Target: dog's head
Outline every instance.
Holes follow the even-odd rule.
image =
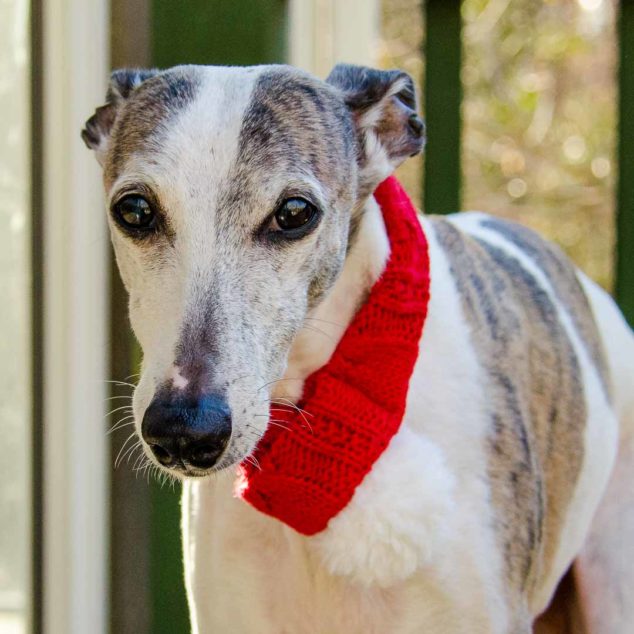
[[[369,194],[403,159],[422,150],[424,125],[417,115],[413,82],[405,73],[339,65],[325,82],[287,66],[236,68],[183,66],[164,71],[116,71],[112,76],[106,102],[88,121],[82,136],[103,167],[112,238],[121,275],[129,293],[131,322],[144,354],[142,376],[134,398],[135,420],[148,454],[175,475],[203,475],[239,462],[252,451],[267,427],[270,386],[283,375],[289,350],[308,312],[324,298],[340,273],[362,209]]]

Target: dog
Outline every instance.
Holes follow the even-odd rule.
[[[315,535],[305,535],[235,497],[236,467],[257,455],[258,443],[274,422],[269,411],[301,404],[304,381],[326,364],[388,263],[392,246],[373,191],[408,157],[423,149],[424,133],[412,80],[406,73],[338,64],[325,82],[287,65],[238,68],[185,66],[164,70],[120,70],[112,74],[106,101],[88,121],[82,135],[103,168],[112,240],[120,272],[128,292],[131,324],[143,350],[142,374],[133,399],[135,422],[148,460],[170,476],[184,480],[182,521],[187,591],[193,631],[198,634],[473,633],[526,634],[548,607],[564,574],[572,567],[583,630],[589,634],[626,634],[634,622],[634,488],[634,337],[611,298],[567,261],[560,251],[525,228],[479,213],[419,217],[429,254],[430,297],[418,356],[412,371],[402,423],[345,506]]]

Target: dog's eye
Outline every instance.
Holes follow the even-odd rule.
[[[125,228],[138,231],[150,230],[153,229],[156,223],[156,215],[149,202],[143,197],[139,195],[127,195],[116,203],[113,208],[115,219]]]
[[[274,228],[291,235],[300,232],[303,234],[305,229],[309,228],[317,216],[317,209],[313,204],[302,198],[289,198],[282,203],[275,213],[274,220]]]

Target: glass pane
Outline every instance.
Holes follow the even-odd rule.
[[[0,462],[0,634],[23,634],[27,631],[30,577],[30,375],[29,314],[30,290],[29,173],[29,6],[27,0],[0,0],[0,360],[0,437],[2,441],[3,458]]]
[[[463,61],[463,132],[464,208],[482,210],[525,223],[561,245],[587,274],[606,287],[611,288],[614,234],[614,162],[616,119],[616,47],[615,20],[616,0],[550,0],[538,3],[532,0],[465,0],[462,5],[464,54]]]

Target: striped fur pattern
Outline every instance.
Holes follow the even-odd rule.
[[[584,430],[589,421],[580,358],[583,353],[594,368],[592,380],[600,382],[607,410],[610,404],[607,386],[609,381],[604,354],[588,301],[572,266],[554,246],[544,242],[525,228],[492,218],[484,217],[469,223],[472,233],[461,233],[462,217],[449,220],[434,219],[433,228],[445,253],[486,379],[491,423],[489,442],[489,477],[492,502],[496,512],[495,529],[503,545],[510,604],[518,606],[524,601],[530,613],[541,607],[540,586],[552,573],[566,515],[583,466],[585,449]],[[575,340],[583,342],[583,351],[575,348]]]

